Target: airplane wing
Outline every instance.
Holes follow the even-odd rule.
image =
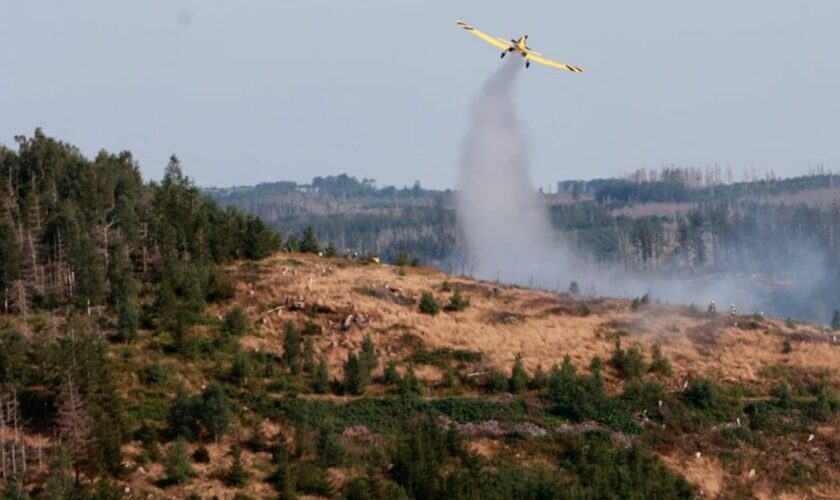
[[[562,63],[543,57],[532,52],[528,52],[526,56],[531,61],[548,66],[556,68],[562,69],[573,72],[580,73],[584,71],[582,68],[577,67]]]
[[[462,28],[488,43],[502,50],[506,50],[511,48],[513,44],[500,38],[494,37],[480,31],[473,27],[468,25],[462,21],[458,21],[457,24]]]

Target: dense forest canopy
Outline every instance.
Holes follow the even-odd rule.
[[[116,154],[102,151],[92,160],[86,159],[77,148],[47,136],[39,128],[32,137],[17,136],[18,151],[0,148],[0,289],[4,294],[6,309],[23,313],[34,307],[53,308],[66,304],[82,307],[94,307],[109,303],[132,311],[138,307],[137,295],[143,283],[198,280],[196,284],[172,283],[173,289],[185,299],[195,300],[194,292],[208,292],[212,278],[212,267],[232,260],[260,258],[278,247],[278,236],[255,216],[245,214],[234,208],[223,209],[203,194],[184,173],[177,158],[172,156],[161,183],[144,183],[137,165],[129,151]]]

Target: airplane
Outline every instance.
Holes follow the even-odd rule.
[[[528,35],[526,34],[515,40],[513,39],[507,40],[489,35],[461,21],[457,21],[457,25],[486,42],[502,50],[501,59],[511,52],[516,52],[526,59],[526,68],[529,67],[532,61],[540,64],[573,72],[580,73],[584,71],[582,68],[558,62],[544,57],[539,53],[534,51],[527,46]]]

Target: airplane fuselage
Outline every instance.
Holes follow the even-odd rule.
[[[501,58],[504,58],[507,53],[515,51],[523,57],[527,57],[528,53],[532,51],[527,45],[528,35],[524,35],[517,39],[511,39],[511,41],[514,45],[505,51],[501,53]],[[530,66],[530,61],[526,61],[526,68]]]

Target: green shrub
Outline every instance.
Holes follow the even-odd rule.
[[[470,304],[469,299],[463,297],[461,294],[459,289],[455,289],[450,299],[449,303],[445,306],[445,310],[451,312],[464,311]]]
[[[821,421],[826,421],[836,412],[840,409],[840,400],[834,390],[830,385],[823,383],[818,387],[816,396],[818,396],[814,404],[812,414],[815,419]]]
[[[633,299],[631,303],[631,310],[635,311],[643,306],[648,304],[650,300],[649,294],[645,293],[643,296],[639,297]]]
[[[296,487],[298,492],[325,497],[330,497],[335,494],[333,485],[325,469],[316,465],[306,462],[300,462],[295,468]]]
[[[696,408],[702,410],[711,410],[720,406],[721,395],[718,386],[708,378],[696,378],[691,381],[686,389],[683,393],[683,399]]]
[[[169,370],[162,366],[156,363],[147,365],[138,370],[138,375],[141,383],[148,386],[155,386],[165,383],[169,375]]]
[[[626,379],[632,379],[640,376],[645,372],[646,368],[644,357],[638,346],[633,345],[626,351],[622,349],[621,344],[620,337],[617,337],[614,350],[609,363],[616,369],[620,376]]]
[[[200,446],[193,452],[192,456],[193,462],[205,464],[210,463],[210,458],[209,451],[204,446]]]
[[[323,467],[334,467],[342,465],[345,459],[346,453],[344,449],[339,442],[337,436],[326,427],[320,427],[316,444],[316,451],[318,455],[319,464]]]
[[[785,339],[783,343],[782,349],[782,353],[787,354],[791,353],[793,349],[792,350],[792,345],[790,339]]]
[[[496,370],[492,370],[486,377],[485,388],[488,392],[497,393],[507,392],[509,387],[508,379],[500,372]]]
[[[248,329],[248,321],[243,309],[239,305],[230,311],[225,315],[220,329],[223,334],[232,337],[238,337],[246,333]]]
[[[431,315],[437,315],[440,311],[440,307],[431,292],[423,292],[420,299],[419,308],[420,312]]]
[[[669,359],[662,354],[660,345],[655,343],[652,347],[652,359],[649,370],[651,372],[660,374],[667,377],[672,375],[673,370]]]
[[[383,381],[385,384],[398,386],[401,382],[401,378],[399,373],[397,370],[397,362],[394,360],[389,360],[386,365],[384,370],[383,377]]]
[[[579,305],[579,316],[583,317],[587,317],[591,314],[591,310],[589,306],[584,303]]]
[[[406,370],[406,372],[399,385],[399,393],[404,396],[421,396],[423,392],[423,388],[413,369],[413,365],[409,364]]]

